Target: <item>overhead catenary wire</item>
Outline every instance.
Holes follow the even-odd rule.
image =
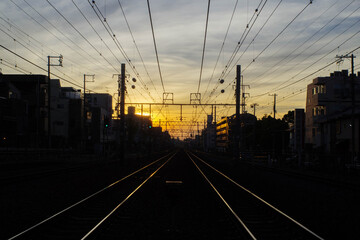
[[[221,54],[223,51],[227,37],[230,29],[231,23],[232,25],[233,18],[235,14],[236,9],[238,4],[238,0],[236,0],[229,23],[225,34],[224,39],[221,46],[213,71],[211,77],[209,79],[206,89],[204,93],[204,97],[205,96],[208,90],[210,84],[212,80],[216,69],[220,58]]]
[[[118,0],[119,5],[123,15],[130,34],[131,36],[136,49],[142,63],[145,71],[149,79],[153,86],[155,91],[158,95],[161,100],[161,97],[160,97],[157,89],[151,77],[143,59],[143,57],[135,40],[135,38],[132,31],[129,23],[124,10],[123,9],[122,5],[120,1],[121,0]]]
[[[11,32],[15,35],[17,34],[13,31],[15,30],[20,34],[19,38],[21,39],[28,38],[29,42],[25,42],[29,47],[32,46],[33,48],[37,48],[40,53],[41,51],[41,55],[45,54],[44,53],[44,49],[48,49],[48,54],[54,53],[52,54],[60,55],[60,53],[42,43],[34,37],[29,34],[14,23],[3,13],[0,14],[4,15],[7,19],[2,18],[4,17],[0,17],[0,19],[10,26],[11,27],[6,29]],[[78,65],[78,62],[75,62],[68,58],[67,57],[67,61],[75,65]],[[88,67],[84,66],[80,66],[86,69],[89,71],[91,71]],[[41,47],[36,47],[36,45],[34,44],[29,44],[31,43],[35,43],[37,44]],[[77,52],[81,57],[81,53]],[[64,74],[63,72],[59,70],[59,72],[63,73]],[[85,59],[89,60],[88,58]]]
[[[4,21],[5,23],[9,25],[10,29],[7,30],[11,31],[9,30],[13,28],[15,29],[20,33],[21,33],[23,37],[27,37],[30,43],[32,40],[41,46],[41,48],[45,48],[46,47],[49,51],[58,54],[60,53],[58,53],[52,49],[48,48],[47,46],[43,44],[39,41],[24,31],[14,23],[10,21],[10,19],[3,13],[0,14],[4,15],[7,19],[4,18],[0,16],[0,19]]]
[[[276,91],[279,91],[289,87],[302,81],[310,77],[334,64],[338,62],[338,59],[337,59],[333,61],[332,61],[324,66],[313,72],[299,79],[280,88],[276,89]],[[251,98],[261,97],[270,93],[275,92],[275,90],[273,91],[269,91],[265,93],[257,95]],[[360,49],[360,46],[348,52],[345,56],[349,56],[352,53]],[[358,34],[360,33],[360,31],[359,31],[353,35],[342,43],[341,45],[345,44],[347,42],[352,38]],[[328,55],[335,51],[338,48],[336,48],[327,54]],[[318,62],[319,60],[315,61]]]
[[[341,33],[336,36],[336,37],[332,39],[324,45],[319,49],[311,54],[308,58],[310,58],[327,46],[331,43],[336,39],[341,36],[347,31],[354,26],[356,26],[360,23],[360,19],[351,25]],[[360,31],[358,31],[349,38],[346,40],[341,44],[319,59],[315,62],[313,64],[317,63],[318,62],[330,54],[336,51],[340,47],[346,43],[351,39],[357,35]],[[303,72],[311,67],[313,65],[309,65],[308,67],[301,71],[293,77],[293,78],[299,75]],[[292,79],[289,79],[289,80],[282,83],[277,87],[275,88],[278,88],[282,86],[284,84],[290,81]],[[305,61],[304,59],[302,62]]]
[[[287,85],[283,88],[280,88],[279,90],[279,86],[270,91],[268,91],[262,94],[258,95],[257,95],[254,97],[264,96],[272,92],[278,91],[290,86],[305,79],[307,77],[311,76],[316,73],[324,69],[332,64],[333,62],[332,63],[311,74],[311,75],[306,76],[306,77],[299,80],[294,83]],[[353,35],[341,44],[336,48],[313,63],[296,75],[287,81],[289,81],[292,79],[293,79],[301,73],[305,71],[315,64],[333,52],[341,46],[343,45],[356,35],[359,33],[356,33]],[[357,22],[355,23],[340,34],[339,35],[339,36],[346,31],[356,24]],[[225,88],[225,89],[231,85],[231,83]],[[215,97],[217,97],[221,94],[219,94]],[[315,53],[312,54],[312,55],[313,56]],[[280,86],[284,84],[282,82],[282,84]],[[309,5],[308,3],[307,7]],[[356,8],[355,12],[357,10]],[[324,47],[323,45],[322,49]]]
[[[268,73],[271,69],[273,74],[276,70],[283,66],[281,63],[284,61],[295,52],[305,44],[308,43],[311,38],[312,38],[323,29],[345,9],[344,9],[337,14],[329,21],[325,24],[318,30],[308,38],[301,44],[290,52],[288,55],[281,59],[277,62],[268,70],[257,76],[253,82],[251,83],[257,82],[259,81],[261,77]],[[299,35],[302,36],[304,32],[305,31],[310,28],[313,24],[317,23],[318,20],[333,7],[337,4],[336,3],[340,1],[341,0],[337,0],[323,12],[313,21],[308,25],[304,26],[302,30],[298,34],[294,34],[294,36],[286,45],[286,46],[292,41],[298,37]],[[283,49],[283,45],[277,52]],[[291,61],[290,59],[287,63]],[[274,53],[271,57],[273,57]],[[296,55],[299,56],[300,54]]]
[[[153,40],[155,51],[157,61],[158,69],[162,86],[164,94],[166,92],[165,89],[162,76],[162,72],[161,71],[159,59],[157,47],[155,36],[153,24],[151,10],[149,0],[147,0],[147,4],[148,8],[150,23],[152,32]]]
[[[237,65],[241,58],[246,52],[251,45],[255,40],[260,33],[264,28],[276,11],[279,7],[283,0],[280,0],[268,17],[266,20],[263,24],[250,42],[247,47],[238,58],[236,62],[231,69],[231,70]],[[224,77],[225,79],[230,74],[230,70]],[[225,89],[227,89],[232,83],[231,81],[226,87]],[[227,101],[231,95],[230,93],[226,101],[227,103]],[[219,94],[214,98],[216,98],[221,94]],[[262,10],[261,8],[260,12]]]
[[[243,43],[246,39],[249,33],[256,22],[267,2],[267,0],[263,3],[264,0],[261,0],[258,6],[255,10],[250,20],[247,24],[245,29],[233,52],[230,57],[230,58],[225,66],[224,70],[221,73],[219,79],[223,78],[229,69],[230,64],[231,65],[240,49]],[[219,85],[219,83],[216,84],[216,85],[207,97],[208,100],[205,102],[209,102],[212,96],[215,92]]]
[[[312,0],[310,0],[308,4],[290,21],[276,36],[258,55],[241,71],[244,72],[258,59],[256,58],[258,58],[270,47],[283,32],[299,17],[312,3]],[[236,63],[235,66],[237,63],[236,61]]]
[[[282,0],[280,0],[271,13],[263,24],[250,42],[246,48],[238,58],[236,62],[228,73],[226,74],[224,78],[226,78],[229,74],[239,62],[242,57],[247,51],[251,45],[252,44],[253,44],[255,40],[266,25],[277,10],[282,2],[284,1]],[[255,59],[253,56],[253,61],[255,61]]]
[[[12,54],[23,60],[28,63],[36,67],[45,72],[49,71],[48,70],[40,66],[24,57],[18,54],[6,47],[0,44],[0,47]],[[80,85],[62,77],[58,75],[51,72],[50,74],[72,85],[77,87],[81,88],[84,87]],[[90,91],[95,93],[95,91],[88,89]]]
[[[115,66],[99,51],[84,35],[68,20],[53,4],[48,0],[46,0],[53,9],[69,24],[84,40],[100,55],[114,70],[119,73],[119,69],[115,68]]]
[[[341,24],[357,11],[360,9],[360,7],[359,7],[354,10],[354,11],[344,18],[338,23],[333,26],[324,34],[314,42],[304,49],[299,53],[287,61],[287,64],[291,62],[307,50],[314,46],[317,43],[321,40],[327,35]],[[329,41],[320,48],[317,50],[312,52],[311,55],[296,64],[301,64],[301,63],[310,58],[319,52],[339,37],[340,37],[347,31],[351,28],[355,26],[360,21],[358,21],[351,25],[342,32],[340,33],[334,38]],[[304,41],[301,45],[289,54],[287,55],[285,59],[297,50],[306,43],[322,29],[326,27],[334,18],[333,18],[328,22],[318,31],[309,38]],[[347,8],[351,3],[345,7],[339,14]],[[280,86],[286,83],[287,82],[283,82]],[[267,80],[270,81],[275,78],[271,78],[273,79]]]
[[[277,89],[277,91],[279,91],[288,87],[302,81],[303,80],[323,70],[333,64],[337,62],[339,60],[336,60],[332,62],[323,67],[312,73],[294,82],[290,83],[287,85]],[[352,37],[351,38],[346,40],[342,45],[346,43],[349,40],[356,35],[360,33],[360,31],[359,30],[356,34],[352,35]],[[360,47],[357,47],[357,48],[351,51],[344,56],[348,56],[351,52],[352,53],[358,49],[360,49]],[[335,49],[329,53],[329,54],[335,51],[337,48]]]
[[[88,0],[88,2],[92,8],[101,23],[115,44],[118,49],[121,53],[129,65],[131,69],[139,80],[142,85],[143,90],[147,93],[152,100],[155,101],[148,89],[148,88],[142,79],[139,73],[134,65],[131,61],[126,52],[117,38],[108,21],[104,16],[101,11],[97,5],[95,1],[90,2],[90,0]],[[145,96],[141,94],[143,97]]]
[[[40,22],[33,17],[26,11],[17,4],[12,0],[10,1],[25,14],[31,19],[44,29],[54,37],[62,43],[71,49],[76,52],[85,59],[89,60],[88,58],[81,54],[78,50],[79,49],[87,55],[96,62],[96,63],[101,65],[101,62],[99,61],[90,54],[74,41],[65,34],[38,11],[31,5],[26,1],[22,0],[32,9],[43,19],[51,26],[56,30],[64,37],[77,47],[75,48],[65,42],[46,27]]]
[[[23,68],[18,66],[18,64],[13,64],[4,59],[0,59],[0,64],[1,64],[18,72],[25,74],[31,74],[31,72],[27,70],[26,70]]]
[[[253,27],[265,6],[267,2],[267,0],[261,0],[254,12],[251,18],[247,24],[236,46],[227,63],[219,78],[222,78],[227,72],[229,68],[236,56],[240,49],[242,45],[246,39],[252,28]]]
[[[203,47],[202,54],[201,64],[200,71],[199,81],[198,86],[197,92],[198,94],[200,90],[200,86],[202,78],[203,67],[205,51],[207,35],[208,23],[209,18],[210,6],[211,1],[209,0],[208,0],[208,4],[207,11],[206,21],[204,37]]]
[[[20,41],[9,34],[5,31],[0,28],[0,32],[1,30],[6,35],[11,38],[14,42],[16,42],[33,54],[39,58],[39,59],[45,63],[47,63],[47,61],[28,47]],[[64,75],[65,76],[72,79],[72,80],[77,81],[60,70],[58,68],[57,71],[58,71]]]

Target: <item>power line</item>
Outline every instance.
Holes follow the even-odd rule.
[[[219,79],[223,78],[227,72],[230,66],[235,58],[241,47],[243,43],[247,37],[252,28],[256,22],[259,16],[267,2],[267,0],[263,3],[263,0],[261,0],[258,6],[255,10],[250,20],[247,24],[245,29],[232,54],[220,76]],[[209,102],[211,98],[211,97],[214,93],[219,85],[219,83],[218,83],[209,94],[207,102]]]
[[[213,77],[218,63],[226,41],[230,27],[232,23],[233,18],[235,13],[236,7],[237,9],[238,0],[236,0],[230,20],[226,31],[225,36],[220,49],[216,62],[211,76],[208,82],[207,88],[206,89],[204,93],[204,97],[205,96],[208,90],[210,83],[211,82]]]
[[[139,73],[136,69],[135,67],[132,63],[121,44],[117,38],[114,32],[106,19],[95,2],[96,1],[92,1],[93,4],[88,0],[88,2],[92,8],[99,20],[114,42],[118,49],[121,53],[130,67],[137,77],[143,86],[143,88],[147,93],[152,100],[155,101],[148,89],[146,85],[143,81]],[[142,94],[141,95],[144,97]]]
[[[149,15],[151,27],[153,39],[154,45],[156,56],[160,78],[164,94],[166,92],[164,86],[161,70],[159,60],[157,48],[155,37],[155,35],[154,31],[152,18],[150,6],[149,0],[147,0],[147,3]]]
[[[307,50],[309,49],[317,43],[347,19],[358,10],[360,9],[360,7],[356,9],[341,21],[337,24],[335,25],[318,39],[303,50],[299,53],[287,61],[287,63],[291,62]],[[348,28],[331,40],[326,44],[316,51],[312,52],[310,56],[298,63],[298,65],[313,56],[332,42],[339,37],[348,30],[357,24],[359,20],[352,25],[348,27]],[[328,22],[319,30],[309,38],[304,41],[301,45],[294,50],[283,59],[284,60],[301,47],[306,43],[314,36],[324,28],[337,16],[347,8],[352,2],[348,5],[333,18]],[[267,81],[268,82],[275,78],[273,78]],[[280,85],[280,86],[285,83],[285,82]]]
[[[0,29],[1,33],[2,32],[9,37],[15,42],[18,42],[21,46],[25,48],[32,53],[41,59],[46,62],[45,59],[42,58],[42,56],[40,56],[36,53],[30,49],[25,45],[18,41],[13,37],[5,31],[2,29]]]
[[[247,67],[244,68],[242,72],[245,72],[247,68],[251,66],[251,64],[255,62],[258,57],[264,52],[265,52],[267,48],[271,46],[276,39],[294,22],[306,9],[311,3],[312,5],[312,0],[310,0],[310,2],[294,17],[277,35],[260,53],[249,63]]]
[[[288,87],[297,83],[313,75],[318,72],[319,72],[324,69],[337,62],[339,60],[336,60],[332,62],[323,67],[316,71],[296,81],[287,85],[277,89],[278,91]],[[360,47],[355,48],[357,49],[351,51],[344,56],[347,56],[351,53],[357,50],[358,49],[360,49]],[[358,34],[360,31],[358,32],[356,33]],[[332,52],[335,50],[331,51]]]
[[[23,67],[19,67],[17,64],[13,64],[3,59],[0,59],[0,64],[4,65],[5,66],[21,73],[25,74],[29,74],[30,73],[31,75],[31,72],[22,68]]]
[[[23,35],[18,38],[23,39],[25,35],[25,37],[29,38],[29,43],[30,41],[31,43],[30,39],[31,39],[35,42],[40,45],[41,48],[37,47],[37,48],[42,55],[43,55],[43,48],[45,48],[54,53],[58,55],[60,55],[61,54],[56,51],[43,44],[35,38],[30,35],[23,30],[14,23],[10,21],[10,19],[3,13],[2,14],[7,18],[8,18],[7,20],[1,17],[0,18],[1,19],[10,26],[10,29],[7,29],[15,34],[17,34],[11,30],[13,28]],[[70,48],[75,51],[72,47],[63,42],[62,40],[58,38],[59,42],[60,41]],[[70,59],[68,59],[69,62],[77,65],[78,63],[79,62],[75,62]],[[44,27],[46,26],[39,25],[42,27],[50,33],[50,31],[49,30]],[[28,15],[30,17],[37,23],[39,24],[37,21],[30,16]],[[83,56],[81,53],[77,52],[79,55]],[[27,43],[26,44],[30,46],[30,45],[31,44]],[[35,44],[33,44],[34,49],[35,48]],[[85,68],[89,70],[87,67],[83,67]],[[59,70],[57,70],[60,72],[63,72]],[[87,59],[88,61],[88,58],[84,58]],[[90,55],[89,55],[89,56],[93,57]]]
[[[46,63],[46,60],[41,57],[43,56],[40,56],[29,48],[29,47],[26,46],[15,38],[13,37],[9,34],[4,31],[5,30],[0,29],[0,31],[4,32],[6,35],[12,39],[13,39],[13,41],[18,43],[33,54],[35,55],[44,62]],[[63,72],[57,69],[56,70],[58,71],[63,74],[63,75],[68,77],[75,81],[77,81]]]
[[[230,71],[229,70],[225,77],[225,79],[238,63],[242,57],[247,51],[249,47],[253,44],[255,40],[260,33],[269,21],[273,15],[279,7],[283,0],[280,0],[273,10],[264,23],[259,30],[255,35],[253,39],[250,42],[247,47],[238,58],[236,62],[233,66]],[[255,61],[255,58],[253,58],[253,61]]]
[[[252,28],[256,22],[267,2],[267,0],[263,3],[264,0],[261,0],[259,4],[255,10],[250,20],[247,24],[245,29],[242,34],[242,35],[235,48],[231,56],[226,65],[219,78],[221,78],[225,75],[233,61],[235,57],[239,51],[243,43],[247,37]]]
[[[111,49],[106,43],[100,35],[96,30],[93,25],[92,25],[88,19],[81,10],[78,6],[74,1],[75,0],[72,0],[73,3],[77,9],[81,14],[86,21],[90,26],[99,38],[104,44],[107,48],[117,61],[121,64],[120,60],[117,57]]]
[[[0,47],[4,49],[14,55],[25,61],[34,66],[46,72],[48,70],[38,65],[22,56],[16,53],[4,46],[0,44]],[[52,73],[50,74],[64,81],[77,87],[81,88],[84,87],[78,84],[68,80],[56,74]],[[95,93],[95,92],[89,89],[87,90],[89,90]]]
[[[208,22],[209,16],[210,4],[210,0],[208,0],[208,4],[207,13],[206,22],[204,38],[202,54],[202,57],[200,71],[200,75],[199,80],[197,93],[199,93],[201,81],[203,68],[204,57],[205,53],[206,42],[207,34]]]
[[[108,59],[106,59],[103,55],[88,39],[72,24],[57,8],[48,0],[46,0],[53,9],[69,24],[84,40],[100,55],[116,72],[119,72],[119,70],[114,67],[112,63],[110,63]]]
[[[321,60],[335,51],[340,47],[346,43],[358,34],[360,33],[360,30],[359,30],[351,36],[338,46],[322,57],[313,63],[311,64],[303,70],[301,71],[290,79],[284,82],[277,87],[279,87],[285,83],[290,81],[292,79],[299,75],[303,72],[311,67],[315,64],[319,62]],[[351,26],[342,33],[335,38],[335,39],[340,36],[346,31],[352,27],[360,22],[360,18],[356,23]],[[288,86],[290,86],[294,84],[290,84],[288,85],[284,86],[286,87],[277,88],[277,90],[280,90],[285,88]],[[334,39],[325,45],[325,46],[327,45],[334,40]],[[335,61],[330,64],[330,65],[336,62],[337,61]],[[314,54],[315,54],[314,52],[311,56]],[[355,51],[354,49],[352,52]],[[322,49],[324,46],[321,48]],[[296,82],[298,82],[297,80]]]
[[[142,63],[145,71],[156,92],[157,93],[159,98],[161,99],[161,98],[149,73],[144,61],[137,44],[136,42],[133,34],[131,28],[124,11],[121,3],[120,0],[118,0],[119,5],[122,12],[127,26],[131,36],[136,49]]]
[[[279,68],[284,65],[280,65],[280,63],[284,61],[296,51],[305,44],[309,42],[309,40],[322,30],[324,28],[343,11],[346,9],[344,9],[337,14],[329,21],[322,27],[311,36],[308,38],[301,44],[296,48],[290,52],[287,56],[280,60],[276,63],[267,71],[266,71],[260,75],[257,76],[253,82],[258,82],[260,78],[261,77],[270,71],[270,69],[274,70],[271,72],[273,73]],[[286,46],[297,37],[302,35],[304,31],[310,28],[310,26],[317,22],[320,18],[322,16],[332,8],[336,3],[340,1],[341,0],[338,0],[335,2],[330,6],[323,12],[313,21],[311,21],[311,23],[303,28],[302,31],[297,34],[294,34],[294,36],[286,45]],[[282,50],[285,46],[282,46],[278,51]],[[278,64],[278,68],[273,68],[277,66]],[[292,61],[290,60],[286,62],[289,63],[287,62]],[[275,53],[271,56],[272,57]]]
[[[230,71],[229,70],[225,76],[226,79],[227,77],[235,66],[237,65],[241,58],[245,53],[251,45],[252,44],[263,29],[273,15],[279,7],[283,0],[280,0],[271,13],[255,35],[251,42],[249,43],[247,47],[239,57],[236,62],[233,66]],[[228,88],[232,83],[231,81],[225,88],[224,90]],[[216,98],[221,94],[219,94],[214,98]],[[230,96],[230,94],[227,99],[228,100]]]
[[[75,42],[71,39],[54,25],[45,17],[40,13],[32,6],[25,0],[23,0],[29,7],[33,9],[36,13],[56,30],[64,37],[67,39],[79,49],[85,53],[91,58],[99,64],[101,64],[100,62],[91,55]],[[53,33],[46,27],[41,23],[30,15],[22,8],[12,0],[10,1],[15,5],[24,13],[35,22],[48,32],[58,40],[71,49],[76,52],[80,55],[85,59],[89,59],[85,57],[76,49],[69,45]]]

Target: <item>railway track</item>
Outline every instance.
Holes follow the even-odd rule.
[[[117,238],[126,239],[323,239],[301,224],[240,185],[191,152],[179,151],[167,155],[115,182],[61,211],[8,239],[113,239]]]
[[[89,226],[95,227],[114,207],[114,206],[119,207],[124,203],[152,177],[160,169],[176,154],[174,152],[160,158],[145,166],[120,179],[100,190],[77,202],[72,205],[15,235],[9,238],[9,240],[14,239],[83,239],[89,232],[94,230]],[[119,199],[124,199],[119,203]]]
[[[270,204],[226,175],[215,168],[204,160],[192,153],[187,152],[187,154],[193,163],[222,201],[237,220],[240,225],[246,230],[250,239],[324,239],[305,226]]]

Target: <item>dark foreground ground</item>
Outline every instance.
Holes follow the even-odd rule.
[[[134,221],[117,220],[122,225],[127,224],[126,231],[119,233],[114,232],[110,234],[121,234],[128,239],[181,239],[216,239],[218,234],[226,232],[230,234],[222,236],[230,239],[243,233],[230,225],[228,217],[221,208],[215,211],[210,208],[216,203],[209,201],[213,196],[204,190],[202,179],[197,174],[193,165],[188,161],[181,162],[181,158],[186,158],[184,153],[173,164],[165,167],[151,183],[152,187],[138,193],[134,197],[121,211],[126,216]],[[360,220],[359,216],[360,208],[360,192],[356,185],[350,187],[343,183],[339,184],[322,180],[270,170],[245,163],[235,162],[225,158],[203,155],[210,162],[241,184],[308,227],[315,232],[326,239],[360,239]],[[5,178],[3,173],[0,185],[0,212],[1,218],[0,239],[6,239],[102,188],[130,172],[158,157],[156,156],[141,158],[133,158],[121,166],[115,162],[92,162],[67,170],[55,170],[61,168],[62,164],[50,168],[47,164],[41,164],[36,167],[21,171],[21,175],[27,177],[11,177]],[[163,184],[168,180],[181,180],[184,185],[174,186]],[[35,169],[45,169],[46,174],[30,174]],[[138,206],[147,206],[140,210]],[[192,193],[184,196],[183,192]]]

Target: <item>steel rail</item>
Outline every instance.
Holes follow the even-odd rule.
[[[96,225],[83,237],[80,239],[82,240],[86,239],[88,237],[104,222],[120,207],[138,190],[151,178],[165,165],[178,153],[176,152],[164,163],[158,168],[144,181],[136,188],[120,203],[106,216]]]
[[[9,240],[15,239],[16,238],[43,224],[56,217],[67,211],[80,204],[99,194],[104,191],[123,181],[128,178],[137,173],[147,168],[152,165],[169,156],[171,153],[168,154],[141,168],[120,179],[100,190],[77,202],[62,210],[49,217],[30,227],[23,231],[8,239]]]
[[[222,196],[218,190],[215,187],[212,183],[206,176],[198,166],[188,153],[187,151],[186,153],[190,159],[196,167],[201,174],[213,189],[217,194],[223,202],[228,208],[235,217],[248,233],[251,237],[254,240],[256,240],[256,238],[253,234],[245,224],[231,207]]]
[[[308,228],[280,210],[264,200],[241,185],[226,175],[197,156],[194,153],[190,153],[194,156],[199,160],[212,169],[221,175],[234,184],[250,194],[254,197],[268,206],[288,219],[315,237],[319,239],[323,240],[325,239],[321,237],[312,231]]]

